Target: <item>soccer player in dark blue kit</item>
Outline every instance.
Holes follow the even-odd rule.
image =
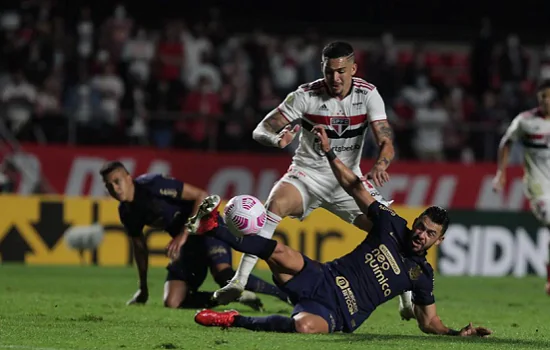
[[[205,280],[209,268],[217,284],[224,286],[233,276],[235,272],[232,268],[231,248],[225,243],[213,237],[189,236],[188,218],[196,214],[199,206],[206,195],[205,191],[190,184],[158,174],[146,174],[133,179],[121,162],[115,161],[104,165],[100,172],[106,187],[112,197],[119,201],[119,211],[120,219],[132,241],[135,260],[139,274],[139,289],[127,304],[145,304],[148,299],[147,271],[148,267],[148,251],[146,238],[143,234],[144,226],[162,229],[169,233],[172,238],[167,248],[167,255],[172,259],[167,268],[168,272],[164,288],[164,306],[171,308],[200,308],[217,306],[217,302],[212,297],[213,293],[197,291]],[[247,285],[247,291],[238,301],[259,311],[262,305],[260,300],[252,291],[278,296],[284,302],[288,297],[276,287],[254,276]],[[220,226],[220,230],[226,229]]]
[[[435,206],[427,209],[414,221],[412,229],[407,228],[407,222],[391,209],[376,201],[361,183],[361,179],[342,163],[330,148],[324,126],[315,126],[314,131],[319,139],[327,161],[339,183],[354,199],[363,212],[372,220],[373,226],[365,240],[350,253],[336,260],[323,264],[312,260],[298,252],[276,241],[258,236],[235,236],[226,231],[213,229],[224,224],[214,212],[209,216],[201,214],[209,210],[204,205],[199,210],[202,218],[196,233],[210,235],[226,242],[236,250],[255,255],[267,262],[272,272],[274,281],[287,293],[294,306],[292,316],[273,315],[265,317],[243,317],[236,311],[217,312],[205,309],[195,315],[195,322],[205,326],[237,327],[260,331],[311,333],[352,332],[360,326],[378,306],[408,290],[412,291],[415,317],[421,330],[425,333],[464,336],[487,336],[492,332],[484,327],[474,327],[471,323],[460,330],[453,330],[444,325],[437,314],[433,292],[433,269],[425,258],[426,250],[441,243],[450,220],[445,210]],[[217,196],[210,196],[205,200],[209,203],[220,200]]]

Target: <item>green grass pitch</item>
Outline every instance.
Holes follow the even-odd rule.
[[[455,337],[423,335],[413,322],[401,321],[397,314],[397,300],[393,300],[379,308],[359,330],[352,334],[310,335],[263,333],[237,329],[221,330],[217,328],[202,328],[193,322],[194,310],[169,310],[162,307],[162,291],[165,269],[150,270],[150,300],[146,306],[129,307],[124,304],[135,291],[137,283],[135,270],[130,268],[84,267],[53,267],[10,265],[1,265],[0,270],[0,349],[56,350],[77,349],[251,349],[300,349],[428,349],[542,349],[550,347],[550,298],[543,293],[543,280],[539,278],[500,278],[436,277],[436,297],[439,314],[447,325],[456,328],[466,325],[468,321],[487,326],[494,331],[494,335],[485,339],[464,339]],[[266,313],[289,313],[292,307],[273,298],[263,296]],[[228,308],[235,308],[247,315],[255,314],[239,304],[231,304]],[[213,290],[216,285],[210,280],[203,286],[203,290]],[[263,277],[270,278],[264,271]]]

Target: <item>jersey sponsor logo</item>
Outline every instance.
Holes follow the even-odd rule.
[[[343,152],[360,150],[361,146],[358,144],[353,144],[355,145],[345,146],[333,146],[332,149],[335,152]]]
[[[353,315],[358,312],[358,308],[357,304],[356,299],[352,290],[349,282],[345,277],[341,276],[337,276],[335,280],[337,285],[341,291],[348,309],[349,315]]]
[[[371,253],[365,254],[365,264],[370,266],[383,293],[385,297],[390,296],[392,292],[386,276],[386,272],[392,269],[395,275],[399,275],[401,272],[400,268],[393,256],[387,247],[383,243],[377,248],[373,249]]]
[[[159,193],[164,196],[167,196],[175,198],[177,197],[177,190],[175,189],[167,188],[163,188],[165,189],[160,189]]]
[[[354,91],[354,92],[358,94],[367,95],[368,93],[369,92],[361,89],[356,89],[358,88],[352,90]]]
[[[334,118],[334,117],[330,119],[330,125],[335,132],[336,132],[338,136],[342,136],[343,133],[347,130],[350,125],[350,121],[349,118]]]
[[[394,211],[386,206],[381,204],[379,206],[380,211],[381,210],[383,210],[389,212],[392,216],[396,216],[396,215],[395,211]]]
[[[355,102],[357,103],[352,103],[352,106],[356,108],[362,108],[360,107],[364,104],[361,102]]]

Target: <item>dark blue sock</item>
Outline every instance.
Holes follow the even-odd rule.
[[[293,318],[280,315],[272,315],[265,317],[248,317],[239,315],[234,317],[234,322],[232,326],[237,327],[243,328],[255,331],[275,332],[286,333],[296,333],[295,322]]]
[[[288,296],[277,287],[253,275],[250,275],[245,289],[251,291],[264,294],[271,295],[277,297],[283,301],[287,302]]]
[[[220,217],[218,221],[220,225],[215,229],[207,233],[208,234],[230,245],[234,249],[240,252],[254,255],[266,261],[271,256],[277,244],[277,241],[259,236],[255,235],[247,235],[240,237],[235,236],[230,232],[222,218]]]

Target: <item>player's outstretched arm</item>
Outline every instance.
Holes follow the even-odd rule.
[[[497,192],[503,189],[505,185],[506,181],[506,169],[508,164],[510,151],[514,140],[517,136],[519,128],[519,123],[520,115],[512,121],[506,132],[502,138],[499,145],[497,159],[497,171],[495,176],[493,180],[493,190]]]
[[[312,131],[319,139],[321,144],[321,148],[325,154],[328,160],[332,170],[340,185],[345,191],[353,197],[363,213],[367,213],[369,205],[376,201],[365,188],[360,178],[356,174],[337,158],[330,146],[326,132],[323,126],[317,124]]]
[[[187,183],[186,182],[183,186],[182,192],[180,198],[186,201],[193,201],[194,205],[190,217],[191,217],[197,214],[199,208],[202,202],[207,196],[207,192],[202,189]],[[175,260],[179,258],[181,248],[186,242],[190,233],[188,227],[189,226],[185,224],[178,236],[174,237],[170,242],[167,247],[167,256],[172,259]]]
[[[291,127],[288,120],[284,117],[278,109],[274,109],[259,123],[253,132],[253,139],[258,142],[264,145],[274,147],[283,148],[290,144],[299,130],[299,126],[297,125],[292,128]]]
[[[464,336],[475,336],[484,337],[492,334],[492,331],[484,327],[475,327],[470,323],[460,330],[456,330],[446,327],[437,314],[435,303],[430,305],[415,305],[414,308],[415,315],[418,322],[419,327],[424,333],[441,335]]]
[[[148,298],[148,285],[147,281],[148,263],[148,250],[145,236],[141,232],[139,235],[135,235],[131,237],[136,265],[138,270],[139,280],[139,288],[131,300],[128,301],[127,305],[136,304],[143,304],[147,302]]]

